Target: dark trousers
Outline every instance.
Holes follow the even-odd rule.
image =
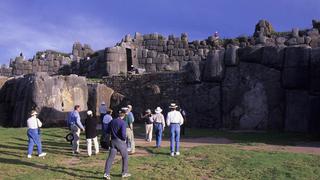
[[[110,171],[111,169],[112,163],[117,153],[119,150],[122,157],[122,174],[127,173],[128,171],[128,156],[127,147],[125,141],[121,141],[120,139],[113,139],[115,140],[111,140],[111,147],[108,158],[107,159],[105,166],[105,173],[109,175],[110,175]]]

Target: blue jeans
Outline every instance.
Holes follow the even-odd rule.
[[[180,124],[170,124],[170,130],[171,134],[170,141],[170,151],[173,152],[179,152],[180,146],[179,148],[180,144]]]
[[[160,147],[162,139],[162,137],[163,125],[160,123],[155,123],[154,125],[155,129],[156,141],[156,147]]]
[[[31,155],[33,151],[34,144],[38,145],[37,146],[38,155],[39,154],[43,153],[42,152],[42,146],[40,136],[38,133],[38,129],[29,129],[27,130],[28,142],[28,155]]]
[[[105,137],[107,133],[107,131],[109,124],[102,123],[102,133]]]

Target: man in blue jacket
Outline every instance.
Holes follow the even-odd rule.
[[[80,116],[79,114],[80,110],[81,110],[79,105],[77,105],[74,107],[74,111],[70,112],[69,116],[68,117],[68,125],[72,133],[74,138],[73,137],[72,146],[73,154],[79,154],[80,152],[79,147],[80,133],[80,129],[83,131],[85,131],[85,129],[81,122]]]
[[[122,157],[122,177],[128,177],[132,175],[128,173],[128,155],[126,141],[125,143],[126,137],[126,125],[124,119],[126,115],[126,110],[122,109],[119,113],[119,117],[111,121],[109,124],[107,131],[108,134],[111,134],[111,147],[108,158],[106,161],[104,178],[109,179],[111,179],[110,174],[112,163],[117,153],[119,150]]]

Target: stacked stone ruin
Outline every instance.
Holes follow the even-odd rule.
[[[104,90],[109,93],[102,95],[114,110],[128,103],[133,104],[137,116],[147,108],[154,108],[161,105],[166,111],[169,102],[176,102],[188,111],[189,126],[204,127],[219,129],[273,130],[303,132],[316,132],[320,130],[320,115],[318,110],[320,106],[320,22],[313,20],[313,28],[301,30],[295,28],[290,32],[275,32],[271,24],[264,20],[257,22],[253,36],[248,38],[244,36],[233,39],[220,39],[212,35],[205,40],[189,42],[187,33],[182,33],[180,37],[173,36],[165,37],[157,33],[143,35],[137,32],[134,37],[127,35],[113,47],[108,47],[103,50],[93,52],[89,46],[75,43],[71,54],[48,53],[52,58],[42,59],[37,56],[32,60],[28,61],[22,60],[20,56],[10,64],[10,68],[3,67],[0,72],[7,77],[11,67],[11,76],[36,72],[46,72],[50,75],[57,74],[67,75],[72,74],[96,78],[104,77],[103,82],[106,85],[88,84],[88,92],[95,95],[90,102],[90,108],[96,110],[99,103],[99,94],[103,94]],[[1,88],[0,94],[4,92]]]

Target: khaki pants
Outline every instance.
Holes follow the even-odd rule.
[[[135,153],[135,146],[134,137],[133,130],[129,129],[131,128],[126,128],[126,140],[128,141],[126,141],[128,149],[128,151],[131,151],[131,153]]]
[[[98,154],[99,152],[99,146],[98,142],[97,137],[90,139],[86,139],[87,143],[87,150],[88,156],[91,156],[92,154],[92,141],[93,141],[95,149],[95,154]]]
[[[153,124],[147,124],[145,125],[146,133],[146,140],[150,142],[152,141],[152,136],[153,128]]]
[[[80,136],[80,128],[79,128],[75,125],[74,124],[71,128],[71,132],[72,132],[74,138],[72,142],[72,148],[73,152],[79,152],[79,148]]]

